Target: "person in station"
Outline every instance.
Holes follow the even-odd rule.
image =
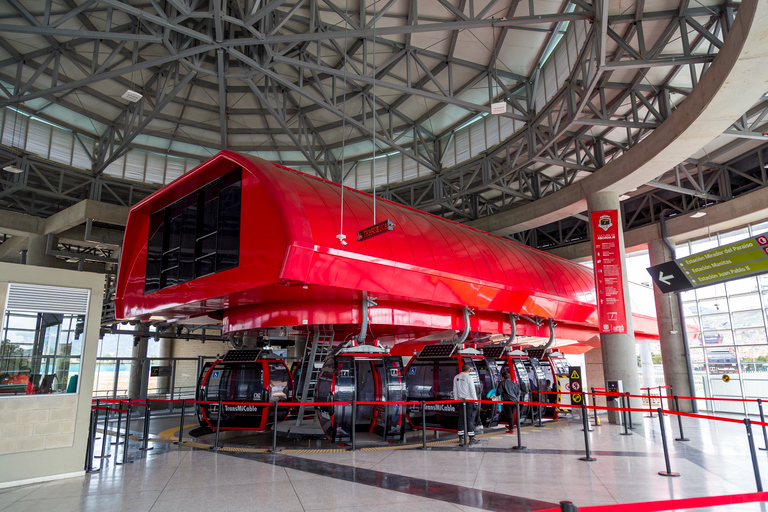
[[[466,421],[469,425],[465,425],[465,416],[459,405],[458,433],[459,439],[459,446],[472,445],[476,443],[475,434],[475,418],[478,406],[477,402],[468,402],[466,405]],[[464,363],[460,373],[455,376],[453,382],[453,389],[452,396],[454,400],[478,400],[473,379],[470,374],[470,366]]]
[[[511,375],[509,371],[504,371],[502,374],[502,381],[497,388],[502,401],[505,402],[515,402],[513,403],[504,403],[502,407],[508,422],[507,433],[514,433],[514,415],[516,410],[516,406],[520,396],[521,391],[520,386],[511,379]]]

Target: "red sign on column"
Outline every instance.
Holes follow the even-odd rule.
[[[618,210],[605,210],[592,212],[593,254],[594,267],[596,278],[598,312],[600,333],[626,333],[627,329],[619,237]]]

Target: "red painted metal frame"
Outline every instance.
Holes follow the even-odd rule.
[[[147,319],[151,316],[183,319],[223,310],[226,332],[277,326],[296,326],[321,324],[360,325],[362,291],[376,298],[379,305],[370,309],[370,326],[375,335],[396,342],[413,339],[435,331],[464,328],[461,307],[466,305],[476,310],[470,321],[473,333],[510,333],[509,312],[558,320],[558,338],[585,341],[598,334],[593,271],[578,264],[478,230],[377,198],[377,220],[392,219],[396,229],[362,242],[351,239],[345,248],[338,242],[341,186],[246,155],[223,151],[133,207],[129,215],[117,284],[116,311],[118,318]],[[240,165],[243,171],[239,267],[150,293],[144,294],[149,216]],[[349,188],[344,193],[344,227],[348,236],[373,223],[373,197]],[[637,337],[659,339],[655,320],[634,314]],[[538,331],[520,321],[520,335],[549,336],[545,329]]]

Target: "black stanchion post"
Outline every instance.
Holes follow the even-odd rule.
[[[594,416],[593,420],[594,422],[594,426],[598,426],[597,409],[596,407],[595,407],[593,411],[594,412]],[[591,387],[592,394],[593,398],[593,405],[596,406],[596,398],[597,396],[595,393],[595,388]]]
[[[180,445],[184,443],[183,440],[183,435],[185,415],[186,404],[186,400],[182,398],[181,414],[179,426],[179,435],[178,440],[174,444]]]
[[[677,396],[673,396],[674,401],[675,405],[675,409],[678,414],[677,414],[680,437],[674,440],[683,442],[687,441],[691,440],[685,437],[682,422],[682,416],[678,413],[680,413],[679,405],[679,401]]]
[[[221,400],[219,400],[215,435],[215,440],[213,450],[219,450],[219,439],[220,425],[221,419],[223,412],[223,405]]]
[[[561,501],[560,504],[560,511],[563,512],[577,512],[578,510],[577,508],[572,502],[568,501]]]
[[[746,429],[752,463],[756,481],[757,489],[758,492],[763,492],[762,483],[757,460],[755,446],[752,429],[751,422],[748,418],[744,418],[744,422]]]
[[[350,403],[352,410],[352,416],[351,439],[351,450],[354,451],[356,450],[356,405],[354,399]]]
[[[95,457],[96,458],[100,459],[99,469],[102,469],[103,465],[103,459],[111,457],[111,454],[105,454],[106,445],[108,444],[108,427],[109,413],[110,409],[108,406],[105,411],[104,420],[101,451],[100,455]]]
[[[121,399],[118,403],[118,419],[116,431],[117,432],[115,441],[110,444],[113,445],[121,445],[120,436],[120,432],[122,420],[122,410],[123,412],[122,406],[123,402]]]
[[[468,432],[468,418],[467,413],[466,400],[462,398],[462,408],[464,431],[464,437],[460,439],[460,444],[463,443],[468,446],[469,437]]]
[[[422,428],[422,449],[427,450],[427,446],[426,423],[426,418],[425,401],[422,400],[421,403]]]
[[[133,463],[133,461],[127,459],[128,450],[129,446],[130,424],[131,418],[131,409],[130,404],[126,411],[126,428],[124,437],[123,448],[123,453],[122,462],[116,462],[115,465],[122,465],[130,463]]]
[[[635,427],[633,427],[631,411],[627,411],[628,422],[629,424],[629,429],[631,430]],[[626,407],[627,409],[631,409],[629,393],[625,393],[626,403]]]
[[[536,408],[538,418],[537,421],[536,427],[542,427],[542,417],[543,411],[540,405],[537,405]],[[537,403],[541,403],[541,399],[540,395],[541,395],[539,388],[536,391],[536,401]],[[539,385],[541,385],[541,381],[539,381]]]
[[[277,450],[277,440],[278,418],[278,402],[273,402],[274,408],[273,426],[272,447],[271,452],[276,454]]]
[[[759,407],[760,420],[762,424],[762,429],[764,440],[765,447],[758,449],[763,450],[768,450],[768,434],[766,431],[765,421],[762,403],[761,399],[757,399],[758,409]]]
[[[649,415],[648,417],[650,418],[654,418],[653,413],[652,403],[650,387],[647,390],[648,397]]]
[[[661,408],[658,408],[657,410],[660,426],[661,435],[665,461],[666,471],[659,471],[658,474],[662,476],[671,477],[678,477],[681,475],[676,472],[672,472],[670,462],[669,455],[666,438],[666,434],[664,420],[664,415]]]
[[[581,396],[581,403],[585,406],[587,406],[587,398],[586,396],[582,391]],[[588,421],[587,420],[586,427],[588,430],[588,432],[592,432],[594,431]]]
[[[581,413],[584,433],[585,445],[585,457],[578,458],[579,460],[586,461],[595,461],[596,459],[591,456],[589,442],[589,433],[587,423],[588,423],[587,416],[586,417],[587,412],[585,406],[582,401],[581,408]]]
[[[143,429],[143,447],[138,449],[141,451],[148,451],[153,449],[153,447],[148,447],[150,431],[151,404],[148,400],[147,400],[145,400],[145,413]]]
[[[97,409],[96,408],[96,412],[98,418],[98,412],[100,405],[100,399],[96,399],[96,403],[95,405]],[[95,439],[93,440],[97,440],[101,438],[97,436],[93,438]]]
[[[620,433],[620,435],[629,436],[634,434],[628,430],[628,425],[627,416],[631,416],[628,411],[622,409],[621,414],[622,421],[624,428],[624,432]],[[623,409],[629,409],[625,404],[625,398],[624,394],[619,395],[620,401],[619,406]]]
[[[85,471],[88,473],[98,472],[100,470],[93,470],[93,455],[95,447],[95,443],[98,414],[98,410],[91,409],[88,438],[86,453]]]
[[[520,412],[519,401],[515,401],[515,418],[517,434],[517,446],[512,447],[513,450],[524,450],[527,448],[521,445],[521,437]]]

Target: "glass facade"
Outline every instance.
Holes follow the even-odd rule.
[[[239,247],[242,169],[238,168],[169,206],[151,215],[150,221],[145,286],[145,293],[149,293],[210,274],[237,267],[239,262]]]
[[[63,392],[76,392],[82,350],[85,315],[7,310],[3,319],[2,334],[0,341],[0,394],[6,395]]]
[[[755,398],[768,396],[768,327],[767,321],[768,307],[768,274],[746,278],[683,292],[682,297],[686,315],[687,330],[697,396],[735,398]],[[707,239],[679,244],[676,248],[677,258],[736,242],[768,231],[768,221],[725,233],[714,234]],[[745,413],[744,405],[737,402],[712,402],[699,405],[703,409],[727,412]],[[750,413],[756,412],[756,405],[750,404]]]

